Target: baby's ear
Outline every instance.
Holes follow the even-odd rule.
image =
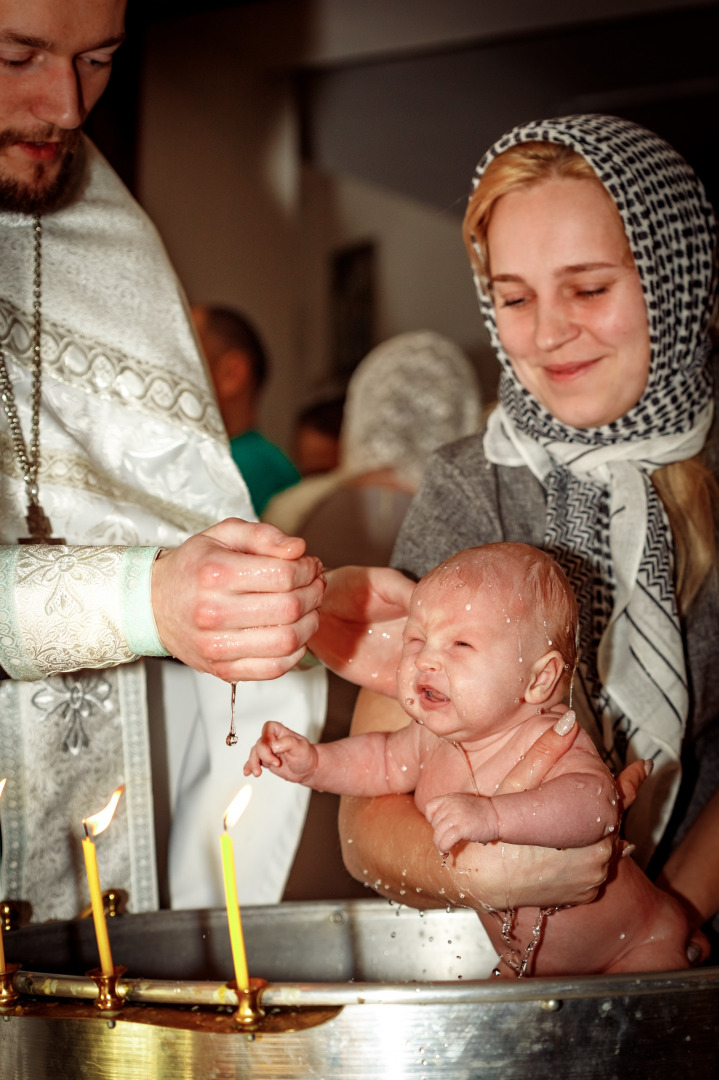
[[[563,658],[557,650],[552,650],[539,658],[533,666],[530,676],[530,681],[524,695],[527,702],[533,704],[542,704],[551,698],[564,673],[565,667]]]

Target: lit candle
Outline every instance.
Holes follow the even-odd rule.
[[[109,825],[124,789],[124,785],[115,791],[106,807],[96,815],[82,820],[86,835],[82,842],[96,937],[99,953],[102,975],[110,976],[114,975],[114,966],[111,952],[100,882],[95,847],[92,838],[105,830]]]
[[[2,924],[0,921],[0,974],[4,974],[6,971],[6,963],[4,950],[3,933]],[[0,796],[2,795],[6,782],[6,778],[0,780]]]
[[[224,815],[224,832],[220,835],[228,922],[237,991],[249,992],[249,978],[237,891],[233,847],[233,842],[227,830],[234,826],[245,809],[252,795],[252,786],[248,783],[236,795]]]

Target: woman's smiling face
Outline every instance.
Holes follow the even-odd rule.
[[[646,388],[650,367],[650,344],[646,308],[641,282],[617,214],[600,182],[587,179],[555,178],[507,193],[496,201],[488,227],[489,270],[499,337],[520,383],[559,421],[577,428],[599,427],[620,418],[637,403]]]

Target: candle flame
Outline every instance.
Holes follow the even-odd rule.
[[[246,808],[252,795],[252,785],[246,784],[238,792],[227,809],[224,816],[224,826],[225,830],[231,828],[235,825]]]
[[[125,789],[125,784],[116,789],[106,807],[102,810],[93,816],[82,820],[88,836],[96,836],[105,830],[109,826],[120,798]]]
[[[6,782],[6,778],[3,778],[0,782],[0,796],[2,795]]]

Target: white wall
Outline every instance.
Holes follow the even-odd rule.
[[[313,250],[313,271],[304,282],[303,305],[313,338],[323,355],[329,356],[328,327],[326,300],[329,288],[327,277],[330,253],[338,246],[366,241],[375,242],[378,301],[376,330],[378,341],[411,329],[430,328],[457,341],[476,363],[487,397],[494,389],[497,364],[487,341],[461,237],[461,220],[455,213],[441,213],[383,188],[353,178],[331,176],[309,169],[304,172],[301,231],[303,251]]]
[[[235,12],[219,12],[153,26],[149,37],[143,90],[138,185],[140,199],[161,232],[191,302],[226,302],[245,310],[262,332],[274,362],[274,374],[263,403],[262,424],[267,434],[288,448],[293,418],[329,369],[327,259],[332,250],[359,239],[375,239],[378,251],[378,340],[412,328],[429,327],[456,339],[476,357],[483,332],[455,215],[443,215],[386,190],[358,181],[300,170],[291,85],[280,70],[264,67],[254,54],[247,55]],[[492,383],[492,364],[483,381]]]

